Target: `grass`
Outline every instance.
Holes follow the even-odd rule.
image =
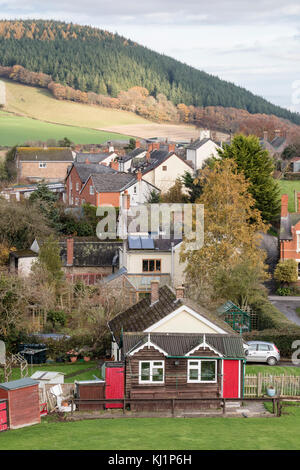
[[[49,139],[54,139],[59,140],[67,137],[76,144],[91,144],[102,143],[108,140],[129,140],[129,137],[124,135],[103,131],[85,128],[48,123],[25,117],[16,116],[12,114],[0,111],[0,146],[10,146],[23,144],[27,141],[33,140],[34,141],[46,141]]]
[[[7,99],[6,109],[14,113],[41,120],[56,123],[66,124],[75,126],[99,129],[110,126],[142,124],[149,123],[146,119],[142,118],[135,114],[125,111],[106,108],[98,106],[87,105],[68,101],[59,101],[53,97],[51,93],[45,89],[23,85],[9,80],[0,79],[6,83],[6,101]]]
[[[296,314],[300,317],[300,307],[297,307],[295,310]]]
[[[288,206],[289,213],[290,212],[295,212],[294,194],[294,190],[299,191],[300,193],[300,180],[289,181],[285,180],[279,180],[278,182],[280,190],[280,195],[284,194],[288,194],[289,201]]]
[[[259,373],[271,375],[300,375],[300,367],[286,366],[279,366],[257,365],[248,365],[250,364],[246,365],[246,369],[245,374],[254,375]]]
[[[53,371],[65,373],[65,383],[72,383],[76,380],[92,380],[94,379],[93,375],[95,375],[99,378],[101,378],[101,371],[97,368],[97,364],[93,360],[88,362],[78,362],[72,363],[68,362],[64,363],[46,364],[35,364],[28,366],[28,375],[31,376],[34,372],[38,370],[47,371]],[[14,368],[12,372],[11,380],[15,380],[20,379],[20,368]],[[67,375],[75,373],[75,372],[79,372],[78,374],[71,377],[66,377]],[[79,373],[86,370],[92,368],[92,370],[88,370],[84,373]]]
[[[284,408],[284,414],[279,418],[184,418],[132,418],[93,420],[89,420],[74,422],[57,422],[44,417],[41,424],[17,430],[11,430],[0,435],[0,449],[13,450],[134,450],[277,450],[298,450],[300,446],[299,437],[300,415],[300,407]]]

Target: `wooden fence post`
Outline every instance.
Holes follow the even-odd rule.
[[[257,376],[257,395],[258,397],[261,396],[262,388],[262,376],[260,372],[259,372]]]

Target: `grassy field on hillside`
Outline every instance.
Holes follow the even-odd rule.
[[[211,418],[147,418],[97,419],[74,422],[55,422],[49,418],[43,418],[41,424],[16,430],[0,433],[0,450],[15,450],[159,450],[299,450],[300,407],[284,408],[285,414],[278,418],[223,418],[219,417]]]
[[[112,125],[127,125],[148,123],[150,122],[130,112],[82,104],[69,101],[58,100],[54,98],[48,90],[24,85],[8,80],[0,79],[6,83],[6,97],[7,103],[5,109],[12,112],[44,121],[83,127],[98,129]]]
[[[300,193],[300,180],[291,181],[283,180],[279,180],[280,194],[288,194],[289,200],[288,208],[289,212],[295,212],[294,195],[294,190],[299,191]]]
[[[0,110],[0,146],[11,146],[24,144],[25,142],[30,140],[37,141],[37,140],[46,141],[49,139],[54,139],[59,140],[67,137],[76,144],[100,144],[108,140],[116,140],[120,139],[129,140],[129,137],[124,135],[112,133],[108,131],[99,131],[92,129],[48,123],[29,118],[17,116]]]

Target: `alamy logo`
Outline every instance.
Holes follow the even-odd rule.
[[[160,238],[177,240],[184,239],[187,245],[187,250],[198,250],[203,246],[204,236],[204,206],[201,204],[185,204],[177,203],[171,204],[163,203],[161,204],[154,204],[133,206],[126,210],[121,209],[118,217],[116,207],[98,207],[96,215],[102,217],[97,226],[96,232],[99,239],[114,239],[118,237],[122,239],[126,239],[130,236],[140,235],[154,239]]]

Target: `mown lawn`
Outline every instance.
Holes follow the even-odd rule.
[[[289,213],[290,212],[295,212],[294,195],[294,190],[299,191],[300,193],[300,180],[290,181],[283,180],[279,180],[278,182],[280,190],[280,195],[284,194],[288,194],[289,201],[288,206]]]
[[[247,364],[246,367],[245,373],[251,375],[260,373],[264,374],[273,375],[300,375],[300,367],[286,366],[282,366],[276,365],[278,366],[258,365],[257,364],[253,365]]]
[[[70,362],[50,364],[45,364],[28,365],[28,376],[31,376],[34,372],[38,370],[45,371],[54,371],[61,372],[65,374],[65,383],[72,383],[76,380],[94,380],[93,374],[94,375],[101,379],[101,371],[97,367],[97,363],[93,361],[88,362],[80,362],[70,363]],[[20,368],[13,368],[11,380],[15,380],[20,379]],[[67,377],[68,374],[72,374],[72,377]],[[79,374],[73,375],[76,371]],[[79,373],[85,370],[87,371],[83,373]],[[93,370],[86,370],[91,368]]]
[[[23,117],[0,111],[0,146],[8,146],[21,145],[28,141],[46,141],[50,139],[60,140],[66,137],[76,144],[100,144],[108,140],[129,140],[128,136],[88,128],[62,125],[44,122],[34,119]]]
[[[0,450],[147,450],[298,450],[300,446],[299,432],[300,422],[300,407],[283,408],[286,414],[279,418],[184,418],[133,418],[88,420],[77,422],[54,422],[47,418],[43,418],[42,424],[24,428],[0,433]]]

